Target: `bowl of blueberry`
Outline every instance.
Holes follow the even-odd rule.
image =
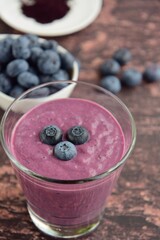
[[[54,40],[49,40],[40,38],[37,36],[32,34],[18,35],[5,35],[1,34],[0,37],[0,107],[5,110],[6,110],[13,100],[19,96],[25,91],[31,88],[48,82],[66,80],[70,80],[77,81],[79,74],[79,65],[77,60],[71,53],[61,46]],[[40,98],[41,94],[46,97],[52,93],[61,96],[63,93],[63,97],[68,97],[73,89],[72,85],[67,85],[64,81],[64,84],[60,84],[61,88],[57,89],[51,89],[44,87],[42,92],[37,93]]]

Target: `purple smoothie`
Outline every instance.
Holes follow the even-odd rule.
[[[110,112],[96,103],[86,100],[69,98],[71,99],[60,99],[41,104],[24,115],[17,123],[13,131],[11,145],[12,153],[19,162],[24,166],[42,176],[58,180],[67,180],[68,182],[61,183],[49,182],[34,178],[18,170],[16,170],[29,205],[29,209],[34,214],[54,225],[63,225],[63,226],[83,224],[93,224],[98,218],[105,206],[106,200],[110,193],[119,175],[121,168],[106,177],[98,179],[94,181],[74,183],[68,181],[81,180],[87,178],[93,177],[108,170],[119,162],[123,156],[125,143],[122,129],[117,121]],[[58,126],[64,132],[63,140],[67,139],[65,134],[68,129],[76,125],[81,125],[88,129],[90,136],[89,140],[84,144],[76,146],[77,150],[77,155],[72,159],[68,161],[62,161],[56,158],[53,153],[53,147],[42,143],[39,138],[40,131],[46,126],[52,124]]]

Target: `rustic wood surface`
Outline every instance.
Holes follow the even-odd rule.
[[[114,190],[107,204],[104,217],[102,222],[95,232],[86,237],[80,239],[85,240],[160,240],[160,151],[160,82],[155,84],[143,84],[133,89],[123,89],[118,95],[126,104],[130,109],[134,116],[137,127],[137,141],[135,149],[132,155],[128,161],[119,179],[118,185]],[[128,47],[133,52],[133,59],[129,66],[133,66],[142,71],[151,62],[160,62],[160,0],[136,0],[132,1],[124,0],[105,0],[102,11],[97,19],[87,28],[77,33],[68,36],[56,38],[62,45],[70,50],[81,61],[81,70],[79,80],[81,80],[98,84],[100,80],[98,72],[99,65],[106,59],[109,58],[116,49],[123,46]],[[9,162],[0,145],[0,154],[1,158],[0,165],[0,240],[49,240],[51,238],[39,232],[32,223],[28,215],[23,194],[22,193]],[[18,33],[1,21],[0,20],[0,33]],[[4,112],[1,109],[0,118]]]

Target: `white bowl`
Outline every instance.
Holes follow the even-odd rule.
[[[32,33],[36,34],[40,36],[59,36],[73,33],[81,30],[86,27],[94,21],[99,14],[102,8],[103,0],[70,0],[69,3],[71,9],[68,14],[64,17],[60,19],[47,24],[42,24],[35,21],[34,19],[26,17],[21,10],[21,0],[0,0],[0,18],[10,26],[22,32],[28,33]]]
[[[13,101],[16,99],[0,91],[0,108],[3,108],[1,109],[6,110]],[[67,97],[72,93],[73,89],[73,85],[71,84],[56,92],[58,93],[53,94],[56,98]],[[77,81],[79,76],[79,67],[77,62],[76,60],[73,64],[73,66],[72,75],[70,80]],[[69,52],[66,49],[61,46],[58,46],[58,52]],[[0,34],[0,40],[6,37],[6,34]],[[21,35],[13,35],[11,34],[10,36],[15,38]],[[44,39],[40,38],[41,41],[44,41],[42,40]],[[9,35],[8,33],[7,37]]]

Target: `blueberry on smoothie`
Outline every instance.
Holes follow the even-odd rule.
[[[70,128],[67,132],[67,138],[68,140],[76,145],[84,144],[84,143],[88,141],[89,137],[89,133],[87,129],[82,126],[74,126]]]
[[[77,151],[75,145],[72,143],[68,141],[63,141],[59,143],[55,146],[54,151],[54,155],[59,159],[65,161],[71,160],[73,158],[77,155]]]
[[[41,142],[49,145],[55,145],[61,141],[62,139],[62,133],[61,129],[54,125],[50,125],[45,127],[44,127],[42,131],[40,133],[40,138]]]

